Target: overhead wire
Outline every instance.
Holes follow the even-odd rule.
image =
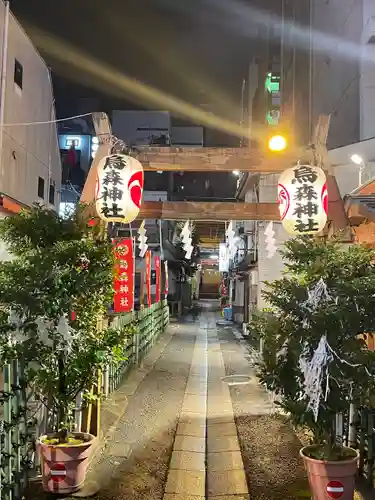
[[[68,117],[64,118],[45,121],[28,122],[22,123],[4,123],[1,127],[21,126],[39,125],[56,123],[61,122],[68,121],[88,116],[90,116],[94,113],[91,112]]]

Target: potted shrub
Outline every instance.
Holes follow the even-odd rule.
[[[278,396],[278,403],[289,415],[294,425],[308,427],[311,435],[311,444],[301,450],[314,500],[332,498],[353,499],[359,452],[343,445],[341,419],[343,413],[347,411],[351,402],[363,406],[368,405],[375,388],[375,356],[357,336],[362,333],[375,331],[375,271],[373,263],[374,251],[360,246],[343,247],[336,243],[307,238],[299,238],[287,242],[282,253],[286,263],[286,272],[281,278],[267,285],[264,297],[270,306],[266,314],[255,317],[250,326],[251,331],[258,331],[263,343],[263,355],[259,365],[259,374],[261,382]]]
[[[26,384],[47,407],[52,432],[40,437],[39,442],[43,468],[43,485],[45,490],[60,493],[70,493],[82,487],[94,436],[88,434],[71,432],[76,396],[80,393],[87,396],[98,379],[98,370],[105,362],[121,360],[124,337],[131,333],[132,326],[127,330],[104,329],[98,332],[98,321],[112,302],[113,286],[113,252],[111,242],[97,237],[98,226],[85,222],[80,207],[70,219],[64,219],[53,211],[35,205],[31,210],[5,219],[0,226],[0,237],[5,241],[14,257],[10,262],[0,262],[1,346],[1,359],[3,363],[18,358],[25,364]]]

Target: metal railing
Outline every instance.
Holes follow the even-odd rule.
[[[364,480],[366,486],[371,492],[375,492],[375,408],[366,406],[360,407],[356,407],[352,404],[348,405],[347,409],[342,415],[342,432],[336,434],[342,436],[342,441],[345,446],[349,446],[359,451],[359,461],[358,476]],[[248,339],[248,349],[250,364],[256,365],[262,362],[262,341],[259,345],[257,339]],[[267,391],[271,399],[275,404],[279,398],[274,392]]]
[[[102,393],[105,397],[115,390],[119,385],[121,381],[131,367],[139,364],[164,330],[168,324],[169,320],[169,310],[167,301],[163,301],[135,313],[116,316],[111,324],[113,326],[124,327],[133,322],[136,326],[136,332],[129,338],[124,346],[123,354],[126,359],[118,365],[110,365],[104,370],[102,380]]]
[[[40,465],[36,448],[36,441],[39,436],[51,430],[51,416],[43,399],[32,392],[27,383],[25,368],[22,361],[15,360],[0,371],[0,377],[3,386],[0,392],[0,500],[19,500],[30,479],[34,478],[40,474]],[[103,369],[101,388],[101,395],[106,396],[116,389],[131,367],[138,365],[167,326],[169,321],[169,308],[166,300],[136,313],[116,316],[109,318],[109,324],[120,327],[133,323],[136,328],[123,347],[124,361],[117,365],[111,364]],[[75,414],[76,430],[80,430],[81,420]],[[77,407],[76,412],[82,412],[82,408]]]
[[[375,408],[363,407],[353,409],[353,405],[343,414],[343,436],[345,445],[358,449],[360,454],[359,465],[359,476],[363,477],[368,487],[375,492],[375,462],[374,458],[375,446]]]

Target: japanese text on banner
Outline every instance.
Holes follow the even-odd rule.
[[[156,303],[160,302],[161,298],[161,261],[160,256],[155,256],[154,259],[155,268],[156,276],[156,294],[155,299]]]
[[[117,218],[123,216],[123,208],[121,204],[124,194],[124,178],[123,171],[127,166],[125,157],[122,155],[113,155],[106,158],[105,163],[103,167],[104,173],[101,190],[101,196],[102,200],[101,213],[108,218]]]
[[[147,302],[149,308],[151,305],[151,252],[149,249],[146,253],[145,259],[146,273],[146,282]]]
[[[132,239],[123,239],[115,243],[114,249],[116,261],[115,268],[114,289],[115,293],[114,298],[114,311],[117,313],[122,313],[131,312],[134,308],[134,265],[133,244]]]

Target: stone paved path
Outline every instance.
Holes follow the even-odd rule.
[[[249,500],[248,488],[234,418],[229,386],[221,381],[226,372],[216,323],[221,318],[215,309],[217,302],[203,301],[200,305],[200,314],[170,326],[167,332],[152,349],[140,369],[134,371],[113,396],[111,412],[119,414],[106,437],[102,448],[91,468],[87,483],[100,486],[98,500],[144,500]]]
[[[253,356],[249,356],[248,345],[232,324],[224,321],[215,309],[217,302],[203,301],[199,304],[200,311],[177,323],[173,323],[153,347],[139,368],[132,372],[103,406],[103,418],[105,437],[91,465],[85,486],[78,496],[85,498],[99,489],[96,500],[251,500],[296,500],[303,500],[309,497],[305,472],[298,456],[300,444],[291,427],[275,419],[274,408],[270,395],[260,387],[255,375]],[[54,499],[33,486],[26,497],[30,500],[50,500]],[[247,376],[247,383],[231,386],[222,380],[227,375]]]
[[[235,499],[240,500],[248,499],[248,489],[235,425],[229,388],[221,380],[225,375],[224,363],[217,335],[216,323],[217,315],[209,310],[209,303],[202,303],[202,310],[189,377],[179,418],[165,491],[164,500],[199,500],[207,498],[213,500]]]

